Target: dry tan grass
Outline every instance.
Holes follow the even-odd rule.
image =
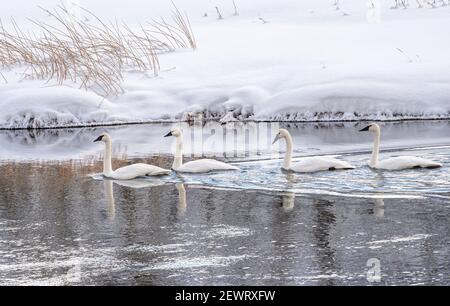
[[[0,68],[9,69],[18,66],[26,67],[23,78],[55,80],[61,85],[68,81],[79,84],[81,88],[89,89],[104,96],[120,94],[122,90],[123,72],[129,69],[145,72],[152,71],[156,77],[160,69],[158,55],[165,52],[170,52],[180,48],[196,48],[196,42],[187,15],[183,16],[174,4],[173,14],[169,22],[164,19],[148,22],[137,29],[133,29],[124,22],[103,20],[87,9],[79,9],[93,21],[87,22],[72,16],[66,7],[60,5],[52,11],[42,8],[51,18],[53,22],[45,22],[34,19],[28,19],[41,30],[33,33],[25,33],[12,18],[7,29],[0,19]],[[2,73],[1,78],[7,81]]]

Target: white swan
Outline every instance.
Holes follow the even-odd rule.
[[[296,197],[295,193],[290,192],[282,196],[282,207],[284,211],[288,212],[293,210],[295,205],[295,197]]]
[[[374,215],[377,217],[381,218],[384,217],[385,210],[385,206],[384,201],[382,198],[377,198],[379,199],[375,199],[374,211]]]
[[[347,162],[336,159],[336,158],[324,156],[306,157],[302,158],[296,163],[292,166],[293,145],[293,141],[291,136],[289,132],[284,129],[280,129],[275,138],[272,144],[274,144],[283,137],[286,141],[287,148],[283,164],[282,169],[297,172],[304,172],[302,173],[313,172],[330,170],[347,169],[355,169],[352,165]]]
[[[147,176],[166,175],[171,173],[171,171],[155,166],[147,164],[139,163],[119,168],[115,170],[112,170],[112,164],[111,160],[112,150],[112,143],[109,134],[103,132],[98,138],[93,141],[97,142],[101,141],[105,143],[105,154],[103,162],[103,175],[106,177],[118,180],[128,180],[133,179],[139,177]]]
[[[178,172],[197,173],[204,173],[212,171],[223,170],[237,170],[238,168],[234,166],[216,160],[210,159],[201,159],[188,162],[183,164],[183,157],[182,152],[183,148],[182,137],[182,133],[180,129],[174,128],[166,135],[164,137],[172,136],[176,137],[176,151],[173,164],[172,169]]]
[[[378,160],[379,152],[380,140],[381,132],[380,127],[375,123],[373,123],[360,130],[360,132],[364,131],[368,131],[374,133],[375,137],[371,160],[369,161],[369,165],[371,168],[387,170],[398,170],[416,168],[434,168],[441,167],[442,164],[426,159],[418,157],[412,156],[402,156],[385,159],[381,161]]]

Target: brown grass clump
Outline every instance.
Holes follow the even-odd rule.
[[[79,84],[81,88],[88,89],[104,96],[120,94],[122,90],[123,72],[129,69],[145,72],[152,71],[156,77],[160,69],[158,55],[162,53],[174,51],[179,48],[196,48],[196,42],[187,15],[183,16],[175,5],[170,22],[163,19],[148,22],[137,29],[133,29],[124,22],[103,20],[87,9],[79,7],[81,11],[93,21],[82,20],[72,15],[65,6],[61,5],[52,11],[42,8],[53,21],[45,22],[34,19],[28,19],[40,29],[39,33],[31,33],[22,31],[18,24],[12,18],[8,30],[0,19],[0,69],[10,69],[16,66],[25,66],[24,78],[55,80],[61,85],[67,81]],[[6,82],[5,76],[1,73],[0,78]]]

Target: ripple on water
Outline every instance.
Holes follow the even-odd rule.
[[[417,234],[415,235],[414,235],[406,237],[394,237],[390,239],[373,241],[368,242],[368,244],[373,245],[386,244],[393,243],[410,242],[412,241],[426,239],[430,237],[432,235],[426,234]]]
[[[155,264],[154,266],[143,269],[144,271],[149,270],[170,270],[177,269],[175,270],[184,269],[189,269],[203,267],[222,267],[227,266],[241,260],[247,259],[250,256],[246,255],[241,255],[237,256],[215,256],[189,257],[179,258],[176,260]]]

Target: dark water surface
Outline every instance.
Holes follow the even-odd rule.
[[[296,155],[337,152],[345,152],[342,158],[352,161],[358,168],[352,171],[340,171],[306,175],[281,173],[280,160],[275,158],[254,162],[245,162],[274,154],[270,148],[224,159],[238,162],[241,171],[202,175],[174,175],[161,179],[143,179],[126,182],[113,182],[89,175],[101,171],[101,146],[91,143],[96,134],[107,129],[43,131],[36,134],[26,131],[0,133],[0,285],[108,285],[304,285],[449,284],[450,260],[450,200],[449,183],[450,149],[445,146],[450,128],[447,122],[387,124],[384,148],[391,149],[383,155],[413,154],[430,157],[445,164],[442,169],[389,172],[373,171],[366,166],[371,137],[353,135],[354,124],[321,126],[305,125],[290,127],[297,144],[307,142],[310,146],[296,146]],[[168,167],[171,161],[170,144],[159,138],[170,126],[156,125],[116,128],[108,130],[116,140],[114,148],[115,165],[146,161]],[[372,276],[374,264],[379,265],[380,281]],[[422,135],[422,139],[413,138],[407,130]]]

